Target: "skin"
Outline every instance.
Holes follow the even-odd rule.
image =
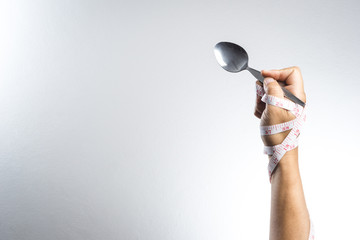
[[[309,236],[310,226],[309,215],[306,204],[299,170],[298,159],[298,147],[285,154],[274,171],[272,176],[271,185],[271,206],[270,229],[270,240],[307,240]],[[284,98],[281,86],[283,86],[304,102],[306,102],[306,97],[304,89],[302,76],[299,67],[292,67],[279,70],[263,70],[261,74],[265,77],[264,88],[266,93],[277,97]],[[295,118],[292,114],[285,110],[271,105],[267,105],[261,101],[261,98],[257,96],[255,110],[255,116],[261,119],[261,125],[267,126],[281,123],[289,121]],[[290,131],[262,137],[263,144],[267,146],[273,146],[281,143]],[[262,84],[258,81],[257,84]]]

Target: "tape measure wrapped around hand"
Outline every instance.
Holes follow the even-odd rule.
[[[262,86],[257,82],[256,87],[257,99],[255,111],[255,115],[261,119],[260,133],[264,143],[264,153],[269,155],[269,160],[268,171],[270,179],[277,165],[286,152],[295,149],[298,145],[298,140],[301,129],[306,119],[306,113],[304,107],[285,98],[279,83],[273,78],[269,77],[264,79],[264,86]],[[278,70],[272,71],[263,71],[264,74],[268,73],[270,76],[279,77]],[[288,77],[295,73],[293,72],[286,76]],[[295,74],[300,74],[300,70],[299,72]]]

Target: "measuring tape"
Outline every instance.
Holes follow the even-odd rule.
[[[298,145],[298,137],[300,133],[301,128],[304,123],[306,119],[305,108],[300,105],[293,102],[284,98],[280,98],[266,94],[262,86],[256,84],[256,91],[257,95],[262,96],[261,101],[268,104],[287,110],[292,113],[295,117],[295,119],[291,121],[279,124],[268,126],[260,126],[260,135],[271,135],[279,133],[286,131],[290,131],[286,138],[285,138],[281,144],[273,146],[264,146],[264,153],[270,156],[268,168],[269,177],[271,182],[271,177],[274,170],[279,162],[286,152],[296,148]]]
[[[273,96],[266,94],[262,86],[256,84],[256,91],[257,95],[262,96],[261,101],[268,104],[285,109],[292,113],[295,117],[295,119],[291,121],[274,125],[268,126],[260,126],[260,135],[271,135],[279,133],[290,130],[289,134],[285,138],[282,143],[274,146],[264,146],[264,153],[270,156],[268,167],[268,171],[270,182],[272,174],[277,165],[286,152],[296,148],[298,145],[298,139],[300,132],[301,128],[305,122],[306,118],[305,108],[300,105],[286,99]],[[310,219],[310,229],[309,240],[314,240],[314,229],[312,221]]]

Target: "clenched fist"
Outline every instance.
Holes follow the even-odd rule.
[[[265,78],[263,87],[267,95],[271,95],[280,98],[284,98],[284,94],[281,88],[282,85],[284,87],[297,97],[304,102],[306,102],[306,96],[304,90],[303,81],[301,73],[299,67],[290,67],[285,69],[277,70],[263,70],[261,73]],[[256,101],[255,112],[255,116],[261,119],[261,126],[266,126],[278,124],[290,121],[296,117],[288,111],[284,109],[274,106],[268,105],[261,101],[261,97],[257,95]],[[262,136],[263,143],[267,146],[274,146],[280,144],[286,137],[290,130],[284,132],[272,135],[266,135]],[[258,81],[257,84],[262,85]]]

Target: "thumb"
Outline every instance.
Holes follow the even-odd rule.
[[[278,82],[272,78],[268,77],[264,79],[264,89],[267,95],[275,96],[276,97],[283,98],[284,96],[283,90],[281,88]]]

